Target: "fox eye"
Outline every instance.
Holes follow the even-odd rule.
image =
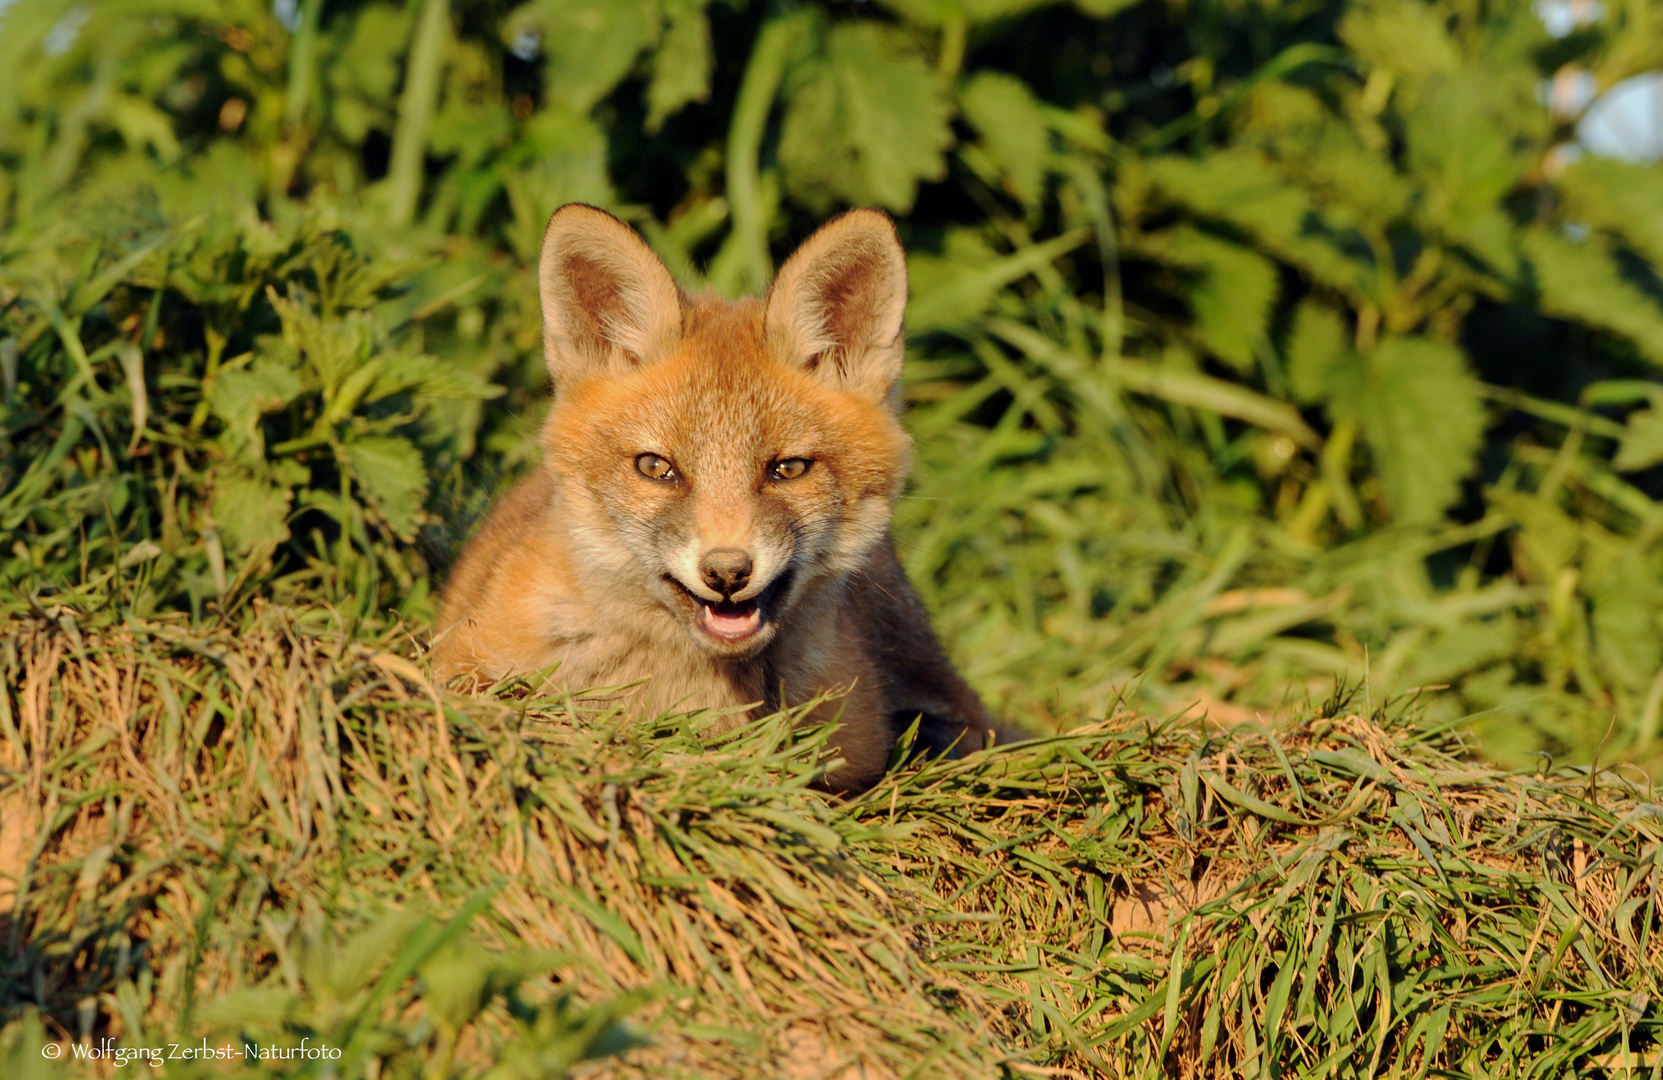
[[[655,480],[668,481],[675,480],[677,476],[676,470],[669,461],[658,455],[651,453],[644,453],[635,458],[635,466],[638,472],[647,477]]]
[[[771,476],[778,480],[794,480],[804,475],[813,463],[810,459],[802,458],[790,458],[776,462],[771,469]]]

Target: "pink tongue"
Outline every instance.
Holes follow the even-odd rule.
[[[757,630],[760,624],[760,612],[758,608],[752,607],[742,614],[722,614],[709,605],[703,607],[703,618],[705,627],[717,635],[727,637],[744,637]]]

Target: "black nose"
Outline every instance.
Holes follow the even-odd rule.
[[[705,585],[727,597],[744,589],[748,583],[753,570],[753,562],[749,553],[736,549],[715,549],[704,553],[700,567]]]

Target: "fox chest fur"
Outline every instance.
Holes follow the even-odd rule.
[[[437,675],[492,678],[553,668],[552,683],[567,690],[617,694],[638,710],[773,707],[837,693],[824,708],[840,722],[832,741],[843,763],[827,783],[837,789],[866,787],[879,776],[900,728],[922,715],[926,745],[980,744],[989,723],[979,700],[947,661],[895,557],[889,529],[892,506],[906,475],[910,446],[896,414],[905,287],[904,257],[887,217],[860,210],[825,225],[786,263],[766,298],[737,301],[683,296],[661,262],[631,229],[599,210],[574,204],[555,213],[546,234],[540,268],[546,352],[557,395],[543,435],[544,461],[499,504],[464,551],[444,591],[433,655]]]

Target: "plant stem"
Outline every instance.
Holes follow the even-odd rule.
[[[962,66],[965,52],[967,28],[967,19],[961,13],[948,19],[942,29],[937,71],[942,78],[949,81],[956,78]]]
[[[301,24],[294,36],[289,57],[288,85],[285,96],[285,120],[288,127],[297,127],[303,121],[314,76],[317,32],[323,0],[305,0],[302,10]]]
[[[210,412],[213,389],[225,346],[229,338],[210,324],[203,327],[206,346],[206,362],[201,385],[201,393],[190,422],[189,431],[193,434],[200,431]]]
[[[1319,461],[1322,485],[1326,490],[1337,519],[1346,530],[1356,531],[1363,527],[1364,521],[1360,503],[1349,476],[1350,462],[1358,430],[1357,421],[1345,418],[1335,424],[1321,452]]]
[[[761,28],[741,83],[728,136],[726,152],[726,186],[733,227],[727,244],[734,249],[730,259],[738,281],[715,283],[718,288],[735,285],[742,289],[760,289],[768,283],[773,269],[767,245],[767,223],[763,219],[759,157],[768,117],[785,71],[786,62],[807,25],[807,12],[774,17]]]
[[[420,193],[426,144],[441,85],[449,26],[448,0],[424,0],[409,55],[391,152],[388,179],[389,206],[388,222],[396,226],[406,225],[412,220]]]
[[[1106,186],[1096,171],[1082,159],[1065,157],[1058,160],[1070,166],[1071,177],[1092,220],[1103,276],[1103,297],[1101,358],[1106,365],[1118,361],[1123,346],[1125,321],[1118,241],[1112,207]]]

